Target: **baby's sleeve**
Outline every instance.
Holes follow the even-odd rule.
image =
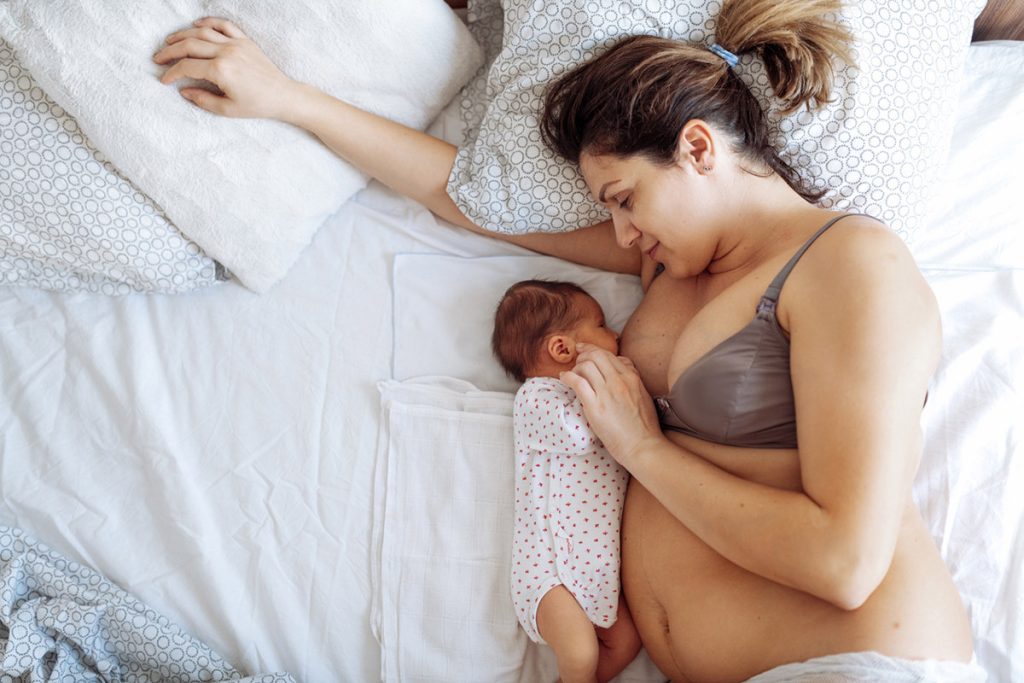
[[[584,416],[582,404],[570,387],[546,384],[533,387],[521,397],[520,407],[523,435],[526,444],[530,449],[576,454],[589,454],[601,445]]]

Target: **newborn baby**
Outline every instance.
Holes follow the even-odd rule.
[[[491,346],[507,374],[524,383],[516,394],[513,413],[516,457],[515,522],[511,575],[511,593],[520,623],[532,641],[549,644],[555,651],[562,682],[609,680],[624,669],[639,652],[640,641],[620,592],[619,565],[619,531],[628,473],[609,455],[584,419],[582,405],[572,390],[557,377],[575,366],[578,342],[588,343],[618,354],[618,334],[606,326],[601,306],[582,289],[573,283],[531,280],[517,283],[507,290],[497,309]]]

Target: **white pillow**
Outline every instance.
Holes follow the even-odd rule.
[[[178,293],[213,284],[224,271],[172,225],[156,205],[128,182],[83,136],[76,122],[44,93],[20,65],[10,46],[0,39],[0,283],[65,291],[83,290],[107,294],[123,294],[136,291]]]
[[[964,82],[956,110],[956,122],[948,161],[940,173],[937,185],[935,218],[910,246],[919,262],[951,266],[1024,268],[1024,216],[1019,207],[1024,191],[1024,137],[1021,133],[1021,124],[1024,120],[1024,41],[992,41],[972,45],[969,51]]]
[[[929,191],[936,167],[945,160],[962,69],[975,18],[984,5],[984,0],[925,0],[912,4],[897,0],[865,0],[844,4],[842,19],[855,34],[857,68],[838,63],[833,102],[818,113],[800,112],[781,118],[762,64],[750,54],[744,55],[736,70],[765,108],[781,156],[817,187],[828,190],[821,206],[865,212],[882,219],[906,239],[919,232],[927,215]],[[591,199],[575,166],[554,157],[541,141],[538,125],[545,87],[554,77],[630,34],[654,34],[710,44],[721,2],[691,0],[576,0],[570,3],[540,3],[523,0],[504,1],[504,45],[489,72],[486,88],[491,100],[476,137],[460,148],[447,188],[459,208],[475,223],[495,232],[516,233],[571,230],[607,219],[607,213]],[[470,18],[489,15],[470,1]],[[477,6],[499,1],[477,0]]]
[[[10,0],[0,3],[0,36],[11,44],[41,87],[77,120],[94,145],[159,206],[180,229],[251,288],[262,292],[283,276],[323,221],[367,180],[308,133],[276,121],[224,119],[200,110],[157,80],[165,69],[150,60],[170,32],[188,27],[198,16],[213,15],[231,18],[290,76],[316,85],[345,100],[411,126],[424,128],[481,64],[482,53],[458,17],[441,0],[347,0],[258,3],[247,0],[168,0],[132,4],[130,11],[114,0]]]
[[[467,258],[435,254],[400,254],[395,257],[393,274],[394,308],[394,377],[399,380],[432,375],[457,377],[470,382],[482,390],[515,392],[519,383],[506,375],[492,353],[490,343],[496,308],[503,293],[515,282],[534,278],[571,281],[582,287],[602,305],[609,327],[619,332],[642,298],[639,278],[587,268],[549,257],[535,256],[506,256]]]

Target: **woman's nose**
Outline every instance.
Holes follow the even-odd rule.
[[[614,211],[612,217],[616,240],[621,248],[628,249],[634,245],[641,235],[640,231],[627,218],[620,215]]]

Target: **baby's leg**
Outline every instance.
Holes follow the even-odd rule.
[[[591,683],[596,681],[599,652],[598,640],[595,628],[571,593],[561,584],[546,593],[538,606],[536,617],[537,628],[541,636],[553,649],[556,655],[560,679],[564,683]]]
[[[640,638],[624,599],[620,596],[618,605],[616,622],[609,628],[595,628],[599,641],[599,657],[597,671],[597,680],[601,683],[611,680],[629,665],[637,655],[641,648]]]

